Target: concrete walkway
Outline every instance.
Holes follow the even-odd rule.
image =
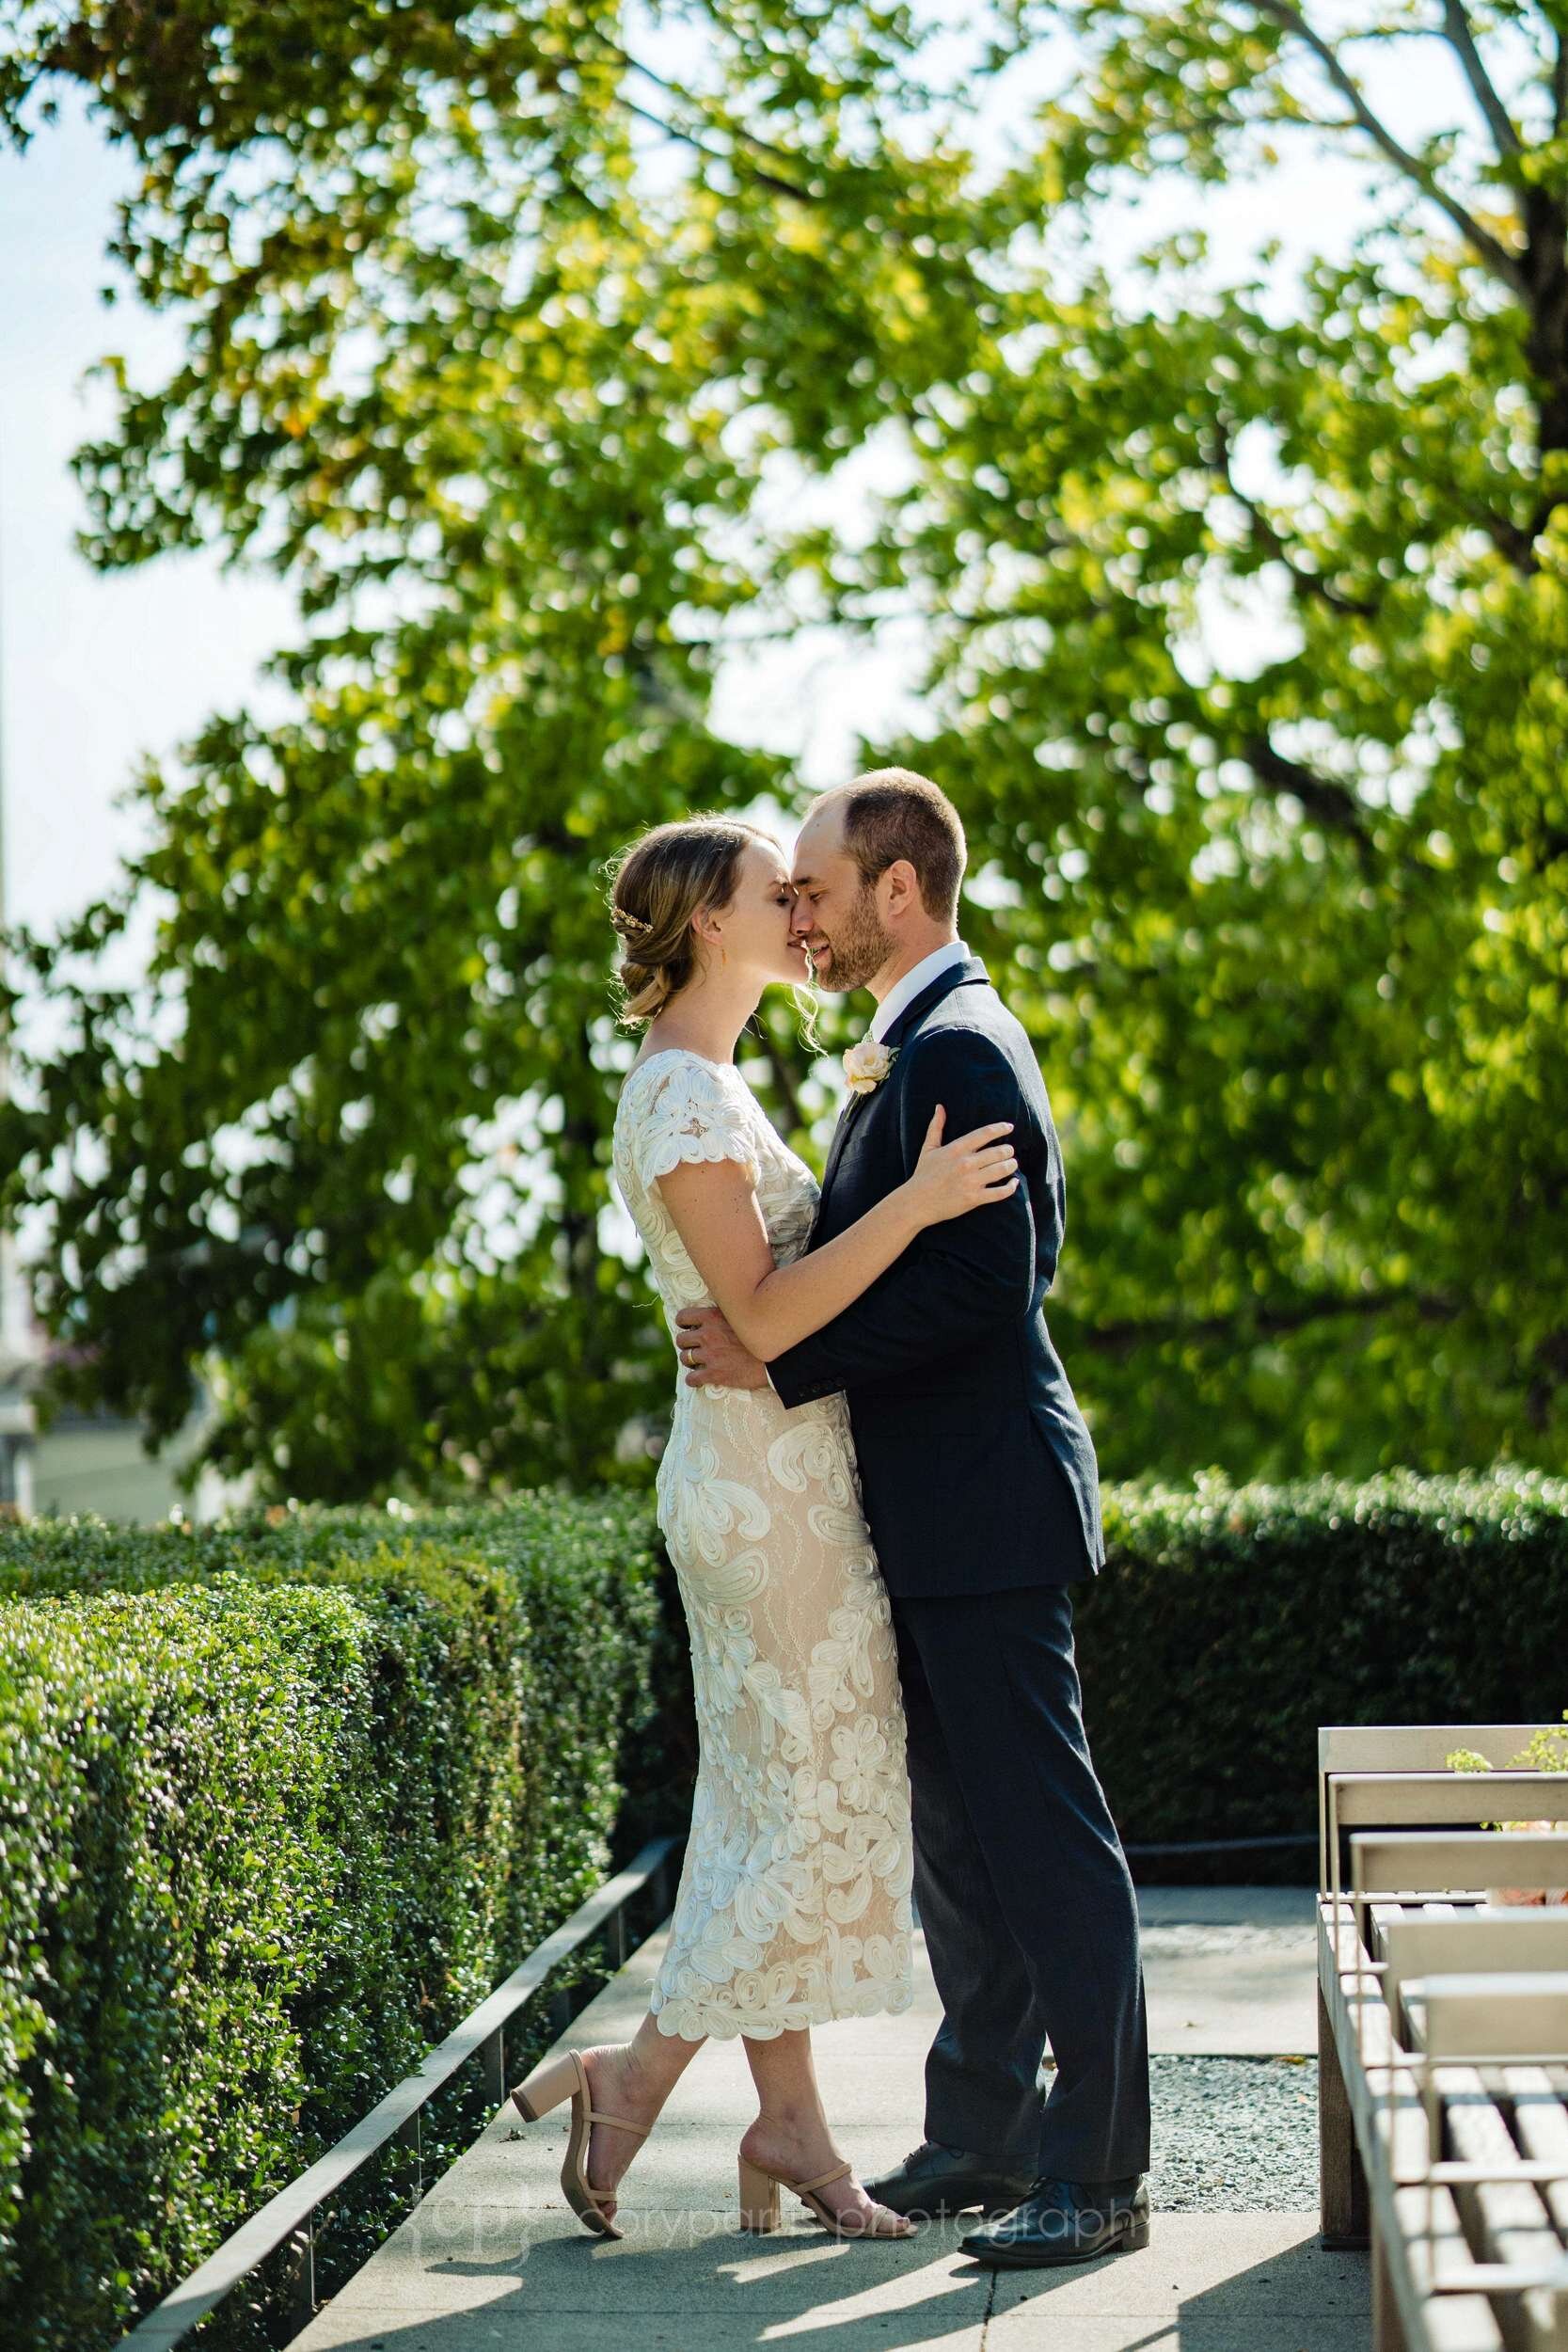
[[[558,2187],[564,2119],[528,2128],[507,2108],[298,2339],[299,2352],[694,2352],[776,2344],[796,2352],[1367,2352],[1370,2338],[1367,2258],[1323,2251],[1314,2212],[1154,2211],[1150,2247],[1059,2272],[985,2272],[958,2251],[963,2224],[928,2225],[904,2243],[841,2244],[828,2239],[786,2193],[784,2233],[762,2240],[736,2233],[735,2146],[754,2107],[742,2047],[711,2042],[690,2066],[623,2187],[621,2244],[593,2241],[566,2207]],[[1140,1892],[1152,2052],[1304,2056],[1316,2050],[1312,1893],[1299,1889],[1145,1889]],[[819,2075],[837,2137],[863,2175],[894,2162],[921,2138],[922,2062],[939,2012],[922,1951],[916,2005],[903,2016],[827,2026],[816,2037]],[[656,1938],[579,2017],[560,2047],[628,2038],[642,2010],[660,1947]]]

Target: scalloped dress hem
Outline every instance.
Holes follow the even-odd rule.
[[[912,2006],[912,1982],[872,1988],[875,1997],[853,2004],[820,2002],[788,2004],[783,2012],[748,2014],[719,2003],[707,2004],[678,1997],[651,2007],[658,2031],[667,2037],[696,2041],[707,2038],[728,2040],[740,2036],[759,2040],[773,2040],[784,2032],[879,2014],[899,2015]]]

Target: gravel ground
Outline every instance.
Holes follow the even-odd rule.
[[[1315,2058],[1158,2055],[1151,2056],[1152,2139],[1149,2193],[1154,2211],[1305,2211],[1318,2207],[1318,2064]]]

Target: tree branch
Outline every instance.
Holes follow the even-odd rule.
[[[1556,494],[1544,494],[1538,501],[1528,522],[1522,526],[1493,509],[1470,504],[1465,509],[1491,538],[1496,548],[1525,576],[1532,576],[1540,570],[1540,559],[1535,550],[1535,544],[1565,499]]]
[[[1514,155],[1522,151],[1522,140],[1481,57],[1463,0],[1444,0],[1444,35],[1459,59],[1481,110],[1492,131],[1499,156]]]
[[[1323,823],[1354,839],[1365,853],[1372,845],[1365,810],[1351,790],[1276,750],[1266,732],[1248,738],[1241,754],[1260,782],[1275,791],[1289,792]]]
[[[716,119],[711,106],[692,91],[666,78],[639,59],[595,26],[592,32],[626,70],[640,76],[669,96],[690,108],[712,127],[743,144],[771,155],[788,166],[801,161],[798,153],[734,121],[726,116]]]
[[[1533,1428],[1542,1433],[1548,1427],[1556,1391],[1568,1380],[1568,1327],[1560,1326],[1544,1338],[1534,1351],[1531,1363],[1531,1375],[1527,1394],[1527,1411]]]
[[[920,621],[933,628],[976,629],[1030,624],[1055,627],[1053,615],[1022,606],[962,611],[911,603],[895,609],[871,612],[839,606],[826,613],[804,617],[770,628],[718,630],[706,635],[682,637],[681,645],[729,650],[734,647],[793,642],[806,633],[840,629],[868,632],[883,626]],[[1118,608],[1114,600],[1085,596],[1079,599],[1078,613],[1108,613]]]
[[[1345,100],[1354,122],[1396,168],[1443,211],[1481,258],[1523,298],[1528,299],[1529,288],[1519,261],[1455,199],[1449,193],[1418,156],[1407,151],[1368,105],[1356,83],[1331,44],[1307,20],[1301,8],[1290,0],[1251,0],[1257,11],[1303,42],[1318,59],[1327,76]]]
[[[1263,509],[1236,485],[1231,468],[1229,437],[1223,425],[1215,425],[1210,464],[1230,495],[1248,516],[1255,535],[1285,568],[1299,592],[1319,600],[1335,612],[1355,617],[1375,618],[1380,609],[1376,601],[1344,595],[1321,574],[1304,569],[1295,560],[1287,542]]]
[[[592,32],[619,65],[690,109],[713,129],[738,144],[793,164],[801,160],[789,151],[726,119],[715,120],[712,108],[691,91],[659,74],[595,26]],[[736,156],[705,145],[702,139],[617,91],[617,102],[637,117],[711,159],[736,167]],[[760,166],[752,166],[752,176],[764,185],[802,201],[812,201],[810,190]]]
[[[615,101],[633,116],[658,129],[671,138],[687,145],[708,159],[736,168],[736,158],[721,150],[709,146],[693,133],[683,129],[620,92]],[[748,166],[749,175],[762,185],[799,201],[810,203],[813,199],[810,191],[795,183],[784,179],[761,165]]]

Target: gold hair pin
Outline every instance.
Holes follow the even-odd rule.
[[[620,907],[612,907],[610,914],[612,926],[624,938],[634,939],[643,937],[651,933],[655,927],[649,922]]]

